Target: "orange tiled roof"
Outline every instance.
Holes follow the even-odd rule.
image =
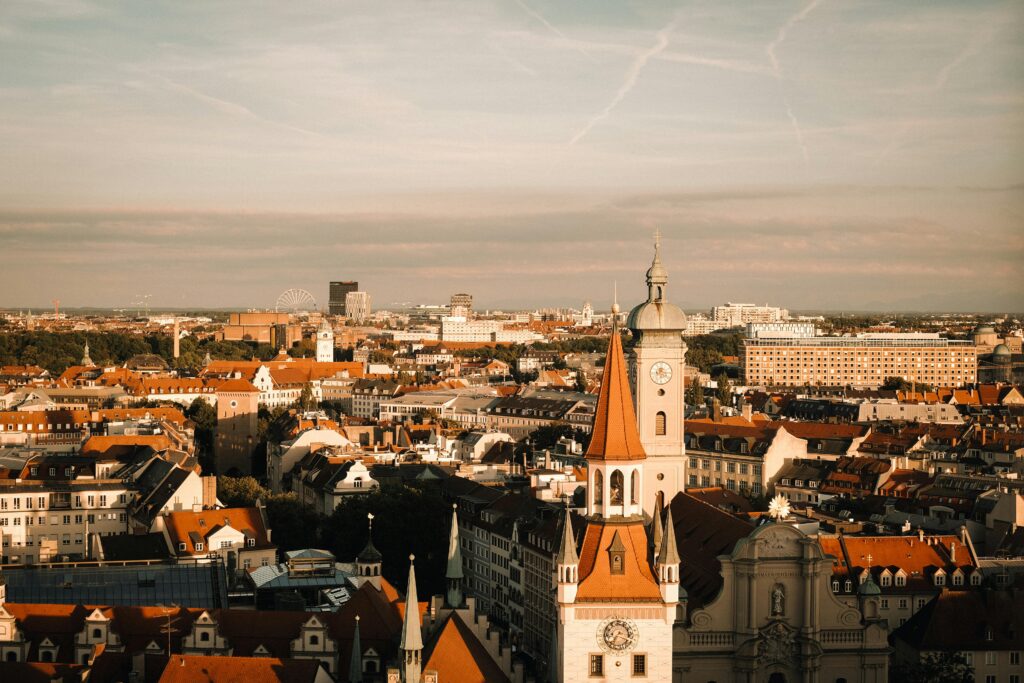
[[[256,548],[267,548],[271,545],[260,511],[254,507],[247,508],[229,508],[210,510],[173,512],[165,516],[166,528],[172,544],[176,549],[181,542],[186,544],[187,552],[205,554],[211,550],[207,544],[204,550],[196,551],[193,540],[197,536],[205,544],[207,536],[228,525],[256,541]]]
[[[608,349],[593,426],[592,437],[585,455],[587,459],[604,460],[639,460],[647,458],[639,437],[620,336],[617,332],[612,334]]]
[[[258,393],[259,389],[254,386],[250,381],[243,379],[234,379],[225,382],[216,388],[218,393]]]
[[[188,655],[174,655],[168,663],[159,679],[159,683],[193,683],[197,681],[206,681],[210,683],[251,683],[255,681],[283,681],[298,683],[315,681],[320,664],[319,660],[280,659],[268,657],[231,657]]]
[[[499,683],[510,680],[480,642],[476,635],[457,613],[452,613],[426,650],[423,657],[424,663],[423,670],[436,670],[441,681],[458,681],[462,683]]]
[[[112,448],[120,446],[150,446],[156,451],[161,451],[170,448],[172,444],[170,438],[164,434],[154,435],[93,435],[82,445],[81,454],[94,453],[104,453]]]
[[[614,600],[645,602],[661,600],[661,594],[647,561],[648,539],[642,522],[615,523],[603,521],[592,521],[587,525],[581,550],[579,568],[580,578],[577,599],[583,603],[589,600],[610,601]],[[612,574],[609,550],[617,536],[624,549],[624,565],[622,574]]]

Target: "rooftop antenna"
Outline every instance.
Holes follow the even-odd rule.
[[[54,318],[59,317],[59,310],[60,300],[58,299],[53,299],[52,302],[54,306]]]

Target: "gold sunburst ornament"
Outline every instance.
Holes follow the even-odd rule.
[[[778,494],[769,502],[769,515],[777,522],[785,520],[790,515],[791,511],[790,503],[785,496]]]

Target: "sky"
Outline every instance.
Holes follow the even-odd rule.
[[[0,9],[0,307],[125,306],[147,293],[154,307],[266,307],[288,287],[306,288],[323,304],[330,279],[357,279],[379,308],[402,302],[444,302],[452,292],[470,291],[481,308],[608,305],[615,282],[624,306],[642,299],[655,229],[660,231],[671,300],[690,312],[732,300],[802,309],[1024,311],[1024,3],[917,0],[632,1],[588,0],[188,1],[3,0]]]

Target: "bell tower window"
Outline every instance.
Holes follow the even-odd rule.
[[[666,414],[660,410],[655,417],[655,434],[658,436],[664,436],[666,433]]]
[[[610,503],[613,505],[622,505],[624,498],[624,478],[622,472],[619,470],[614,470],[611,476],[610,483]]]
[[[594,486],[593,499],[595,504],[599,505],[603,503],[603,476],[601,471],[596,471],[594,479]]]

